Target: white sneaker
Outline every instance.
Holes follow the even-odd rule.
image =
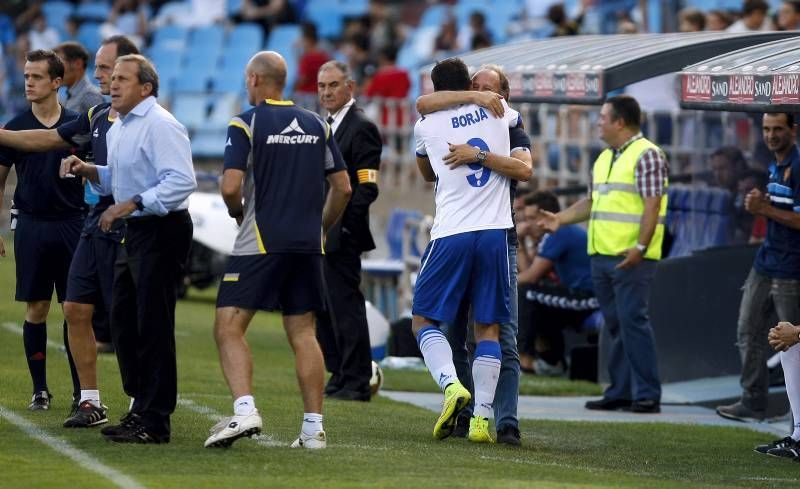
[[[294,448],[322,449],[326,448],[326,435],[325,431],[318,431],[312,435],[308,435],[301,431],[299,436],[289,447]]]
[[[215,425],[210,430],[211,435],[205,442],[204,447],[219,447],[226,448],[230,446],[238,439],[244,437],[249,437],[260,433],[262,426],[262,420],[256,408],[251,414],[245,415],[236,415],[222,420]]]

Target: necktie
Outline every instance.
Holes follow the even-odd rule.
[[[333,117],[329,115],[327,118],[327,120],[328,124],[332,124],[334,122],[334,118]]]

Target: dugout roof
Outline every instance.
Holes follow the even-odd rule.
[[[761,112],[796,111],[800,103],[800,38],[796,37],[771,42],[741,49],[705,60],[687,67],[681,73],[681,106],[685,108],[715,110]]]
[[[512,100],[545,103],[601,104],[609,92],[632,83],[667,73],[679,71],[689,64],[743,48],[799,35],[800,32],[775,32],[735,33],[704,32],[694,33],[602,35],[571,36],[525,41],[488,48],[461,56],[472,72],[484,64],[497,64],[503,68],[510,81]],[[430,73],[433,64],[422,69],[422,93],[432,92]]]

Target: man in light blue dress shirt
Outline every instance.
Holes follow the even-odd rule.
[[[178,284],[182,281],[192,237],[192,225],[188,210],[188,197],[197,188],[187,130],[167,111],[156,102],[158,91],[158,76],[152,63],[140,55],[127,55],[117,59],[111,83],[112,108],[120,114],[107,133],[108,167],[93,166],[71,156],[63,161],[61,171],[63,177],[78,175],[88,178],[100,195],[113,195],[117,204],[109,207],[100,218],[100,229],[108,232],[116,220],[125,218],[127,225],[126,239],[120,248],[115,269],[112,305],[112,337],[117,354],[125,392],[134,399],[129,412],[122,418],[121,423],[101,430],[104,436],[111,441],[133,443],[167,443],[170,439],[170,416],[176,406],[177,382],[174,331],[174,320]]]

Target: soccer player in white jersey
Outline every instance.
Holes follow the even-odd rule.
[[[510,282],[506,230],[512,226],[509,202],[509,178],[526,181],[531,175],[531,165],[509,156],[509,128],[518,124],[519,114],[506,106],[504,102],[504,117],[499,119],[482,107],[470,104],[432,113],[421,118],[415,125],[417,163],[424,179],[435,182],[436,215],[431,233],[432,240],[423,256],[412,309],[412,327],[427,367],[445,395],[442,412],[434,427],[433,436],[442,440],[452,433],[458,412],[470,402],[471,394],[458,380],[449,343],[439,328],[440,322],[453,323],[462,299],[470,300],[474,312],[476,348],[472,371],[475,395],[475,407],[467,438],[475,442],[492,442],[488,419],[492,412],[492,405],[500,367],[499,323],[510,320]],[[472,86],[467,68],[457,57],[438,62],[430,74],[435,90],[467,90]],[[475,162],[461,165],[453,160],[451,149],[465,143],[475,148]],[[500,157],[486,159],[488,151]]]

